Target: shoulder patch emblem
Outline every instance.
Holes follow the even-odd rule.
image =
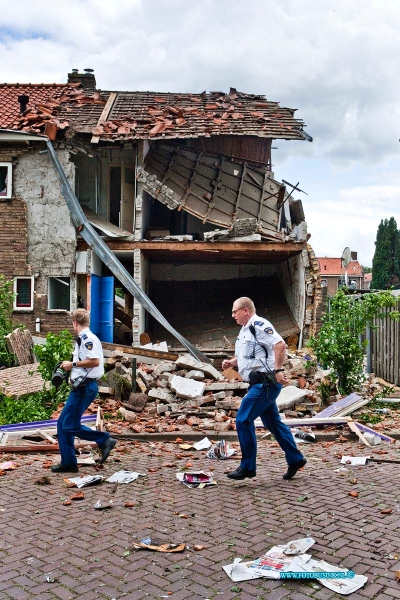
[[[256,326],[260,326],[260,327],[264,325],[264,322],[262,321],[255,321],[254,324]]]
[[[85,343],[85,347],[89,350],[92,350],[93,348],[93,342],[91,341],[89,341]]]
[[[269,334],[273,334],[273,329],[270,327],[268,327],[264,329],[265,332]]]
[[[82,334],[81,338],[82,336],[82,339],[87,339],[87,334]]]

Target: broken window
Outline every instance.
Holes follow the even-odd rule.
[[[14,301],[13,310],[33,310],[33,277],[16,277],[14,281],[14,295],[15,293]]]
[[[48,310],[70,310],[70,277],[50,277],[48,281]]]
[[[0,162],[0,199],[11,199],[12,191],[12,163],[4,162]]]

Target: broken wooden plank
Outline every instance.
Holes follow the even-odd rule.
[[[282,422],[286,424],[289,427],[298,427],[303,425],[308,426],[326,425],[333,424],[347,424],[350,417],[335,417],[325,418],[309,417],[300,418],[282,419]],[[264,424],[259,424],[256,419],[255,423],[257,428],[264,428]]]
[[[103,413],[101,408],[102,407],[98,406],[96,420],[95,429],[98,431],[104,431]]]
[[[49,441],[53,444],[57,444],[57,440],[45,431],[41,429],[38,429],[34,432],[29,432],[29,435],[33,435],[35,433],[39,436],[43,438],[43,439],[47,439]]]
[[[1,454],[14,453],[29,453],[44,452],[59,453],[60,451],[58,443],[54,445],[50,444],[25,444],[27,445],[7,446],[1,446]],[[75,448],[97,447],[97,444],[93,442],[87,442],[85,443],[81,443],[75,444]]]
[[[368,433],[370,433],[379,437],[384,441],[390,442],[391,443],[395,443],[395,439],[387,435],[373,429],[367,426],[356,421],[353,422],[355,422],[357,427],[362,431]]]
[[[360,430],[357,425],[353,420],[349,420],[348,423],[350,430],[354,432],[364,444],[370,447],[371,447],[371,445]]]

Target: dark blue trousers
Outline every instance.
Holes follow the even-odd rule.
[[[77,460],[74,445],[74,440],[75,436],[81,439],[95,442],[101,447],[110,436],[110,433],[93,430],[81,424],[82,415],[96,397],[98,392],[98,385],[96,381],[90,381],[76,390],[71,390],[65,405],[61,413],[57,423],[57,433],[61,456],[61,464],[65,466],[72,466],[77,464]]]
[[[254,421],[256,418],[260,417],[264,425],[273,435],[284,452],[288,465],[294,464],[303,459],[303,456],[297,447],[290,430],[281,420],[276,402],[282,386],[280,384],[263,388],[262,384],[255,384],[250,387],[247,394],[243,399],[236,418],[236,426],[242,454],[241,467],[246,470],[255,471],[256,467],[257,443]]]

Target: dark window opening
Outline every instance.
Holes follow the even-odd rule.
[[[50,277],[48,281],[48,309],[53,310],[70,310],[70,278],[64,277]]]
[[[120,227],[121,196],[121,167],[111,167],[110,172],[110,222],[114,225]]]

